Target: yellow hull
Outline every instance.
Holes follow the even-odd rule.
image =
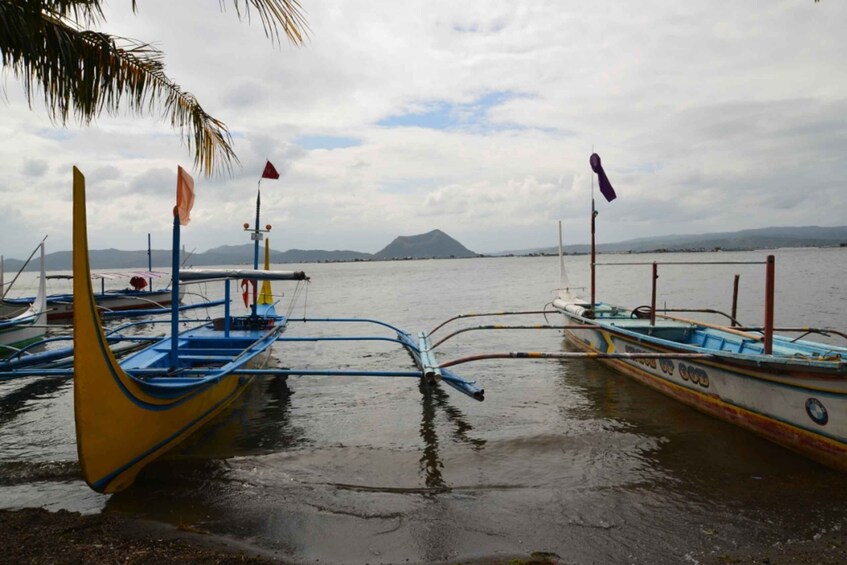
[[[167,398],[150,395],[123,371],[111,352],[99,321],[89,271],[85,202],[85,180],[79,170],[74,167],[74,221],[73,244],[74,280],[74,349],[74,404],[78,454],[84,480],[95,490],[107,493],[121,490],[130,485],[142,468],[182,441],[232,403],[253,379],[233,375],[227,376],[214,383]]]

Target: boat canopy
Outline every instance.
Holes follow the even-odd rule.
[[[249,269],[187,269],[179,271],[179,277],[180,281],[191,282],[233,279],[274,280],[309,280],[303,271],[272,271]]]

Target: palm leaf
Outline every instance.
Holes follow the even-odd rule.
[[[86,124],[103,112],[113,114],[124,108],[138,114],[153,113],[158,106],[194,152],[195,167],[208,176],[221,167],[228,172],[238,160],[231,146],[232,139],[224,123],[208,114],[193,95],[183,90],[165,74],[162,53],[148,44],[80,28],[79,21],[91,24],[102,21],[101,2],[96,0],[0,0],[0,54],[4,68],[10,69],[22,83],[30,106],[36,92],[40,91],[54,120],[66,125],[72,113],[79,121]],[[296,0],[234,0],[238,16],[249,18],[253,10],[260,16],[266,35],[278,41],[280,30],[295,44],[302,43],[306,25]],[[133,0],[132,9],[137,10],[137,3]]]

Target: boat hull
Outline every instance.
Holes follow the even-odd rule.
[[[0,316],[0,358],[8,356],[18,349],[40,340],[46,333],[46,292],[44,250],[43,241],[40,245],[40,273],[38,294],[31,302],[23,306],[20,312],[15,312],[10,316]]]
[[[171,306],[172,300],[172,294],[170,290],[157,290],[155,291],[136,291],[112,294],[108,293],[95,295],[97,306],[102,310],[110,312],[159,308]],[[74,315],[74,306],[72,300],[52,300],[48,297],[48,308],[47,319],[51,321],[72,319]]]
[[[253,382],[253,376],[230,374],[175,395],[153,393],[127,374],[114,359],[106,343],[100,342],[97,348],[88,348],[75,356],[75,406],[78,453],[84,479],[95,490],[108,493],[122,490],[131,484],[143,468],[179,444],[231,405]],[[263,367],[270,352],[269,346],[266,351],[240,368]],[[110,360],[105,367],[102,362],[104,357]],[[143,351],[133,355],[143,355]]]
[[[119,364],[110,348],[101,325],[90,278],[85,207],[85,184],[83,175],[74,167],[74,219],[73,242],[74,272],[74,405],[77,447],[83,479],[95,490],[106,493],[116,492],[129,486],[144,467],[177,445],[228,407],[251,383],[254,377],[241,371],[253,365],[263,365],[270,354],[270,348],[285,326],[268,321],[261,324],[224,324],[220,329],[212,322],[161,341],[130,356]]]
[[[16,327],[5,330],[0,330],[0,358],[10,355],[16,350],[24,347],[42,339],[45,333],[44,329],[32,324],[28,324]]]
[[[807,365],[784,363],[777,367],[715,357],[709,360],[687,359],[672,359],[673,354],[691,354],[691,348],[675,347],[667,341],[630,335],[562,311],[569,324],[585,324],[586,330],[565,330],[568,341],[583,351],[609,353],[656,353],[668,355],[668,359],[601,359],[604,364],[700,411],[740,426],[785,447],[839,470],[847,472],[847,379],[844,374],[810,369]]]

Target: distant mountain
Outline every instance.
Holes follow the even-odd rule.
[[[282,252],[270,250],[270,263],[298,263],[367,260],[371,258],[372,254],[345,250],[341,251],[307,250],[292,249]],[[240,245],[223,246],[201,253],[193,254],[186,264],[199,266],[218,265],[230,265],[253,264],[254,246],[250,243]],[[264,256],[263,247],[260,247],[260,264],[262,264]]]
[[[474,257],[478,255],[465,247],[460,243],[443,232],[437,229],[424,234],[412,236],[399,236],[391,243],[372,257],[383,260],[413,258],[433,258]]]
[[[801,227],[775,227],[743,230],[734,232],[725,232],[640,238],[615,243],[599,244],[596,249],[601,252],[639,252],[662,251],[707,250],[721,249],[726,250],[746,250],[769,249],[784,247],[829,247],[847,244],[847,226],[830,227],[805,226]],[[497,255],[510,254],[557,253],[557,247],[548,247],[535,249],[498,253]],[[586,253],[591,250],[588,244],[563,246],[566,253]]]
[[[130,269],[147,270],[148,262],[147,251],[129,251],[114,249],[91,250],[89,254],[90,268],[94,270],[121,269]],[[59,271],[72,269],[72,251],[60,251],[45,254],[45,271]],[[154,269],[171,266],[171,250],[151,250],[151,256]],[[7,273],[18,271],[24,262],[20,260],[6,258],[4,262],[4,268]],[[31,271],[38,270],[38,258],[36,254],[30,262],[26,270]]]
[[[415,236],[399,237],[377,254],[373,254],[348,250],[309,250],[291,249],[283,252],[270,250],[270,262],[276,264],[291,263],[361,261],[412,257],[423,258],[473,257],[477,255],[452,238],[437,229],[428,233]],[[253,265],[254,247],[252,243],[221,246],[204,252],[191,254],[185,262],[186,266]],[[146,270],[148,263],[147,251],[107,250],[89,250],[90,265],[93,270],[124,269]],[[72,251],[62,251],[45,254],[45,267],[47,271],[66,271],[72,269]],[[171,269],[171,252],[167,250],[153,250],[151,254],[153,269]],[[15,259],[6,259],[4,265],[6,272],[17,272],[24,261]],[[27,267],[27,271],[38,270],[37,259],[33,259]],[[259,259],[261,265],[265,257],[262,246]]]
[[[597,245],[600,252],[636,252],[702,250],[748,250],[787,247],[820,247],[847,246],[847,226],[829,227],[806,226],[802,227],[775,227],[727,232],[640,238],[614,243]],[[398,237],[382,250],[375,254],[346,250],[305,250],[293,249],[282,252],[271,250],[271,262],[276,264],[322,262],[464,257],[479,256],[440,230],[434,230],[424,234]],[[107,249],[89,251],[90,266],[93,270],[126,269],[146,270],[148,263],[147,251]],[[185,264],[190,266],[251,265],[253,256],[253,244],[247,243],[243,245],[223,246],[191,255]],[[66,271],[72,269],[72,251],[62,251],[45,254],[45,266],[48,271]],[[171,254],[169,250],[153,250],[151,254],[153,268],[169,270],[171,265]],[[557,252],[556,246],[495,253],[491,255],[526,255],[536,253],[552,254]],[[6,258],[4,264],[6,273],[16,273],[23,264],[22,260]],[[586,244],[564,246],[567,253],[587,253],[591,248]],[[38,270],[38,261],[35,257],[28,266],[27,271]]]

